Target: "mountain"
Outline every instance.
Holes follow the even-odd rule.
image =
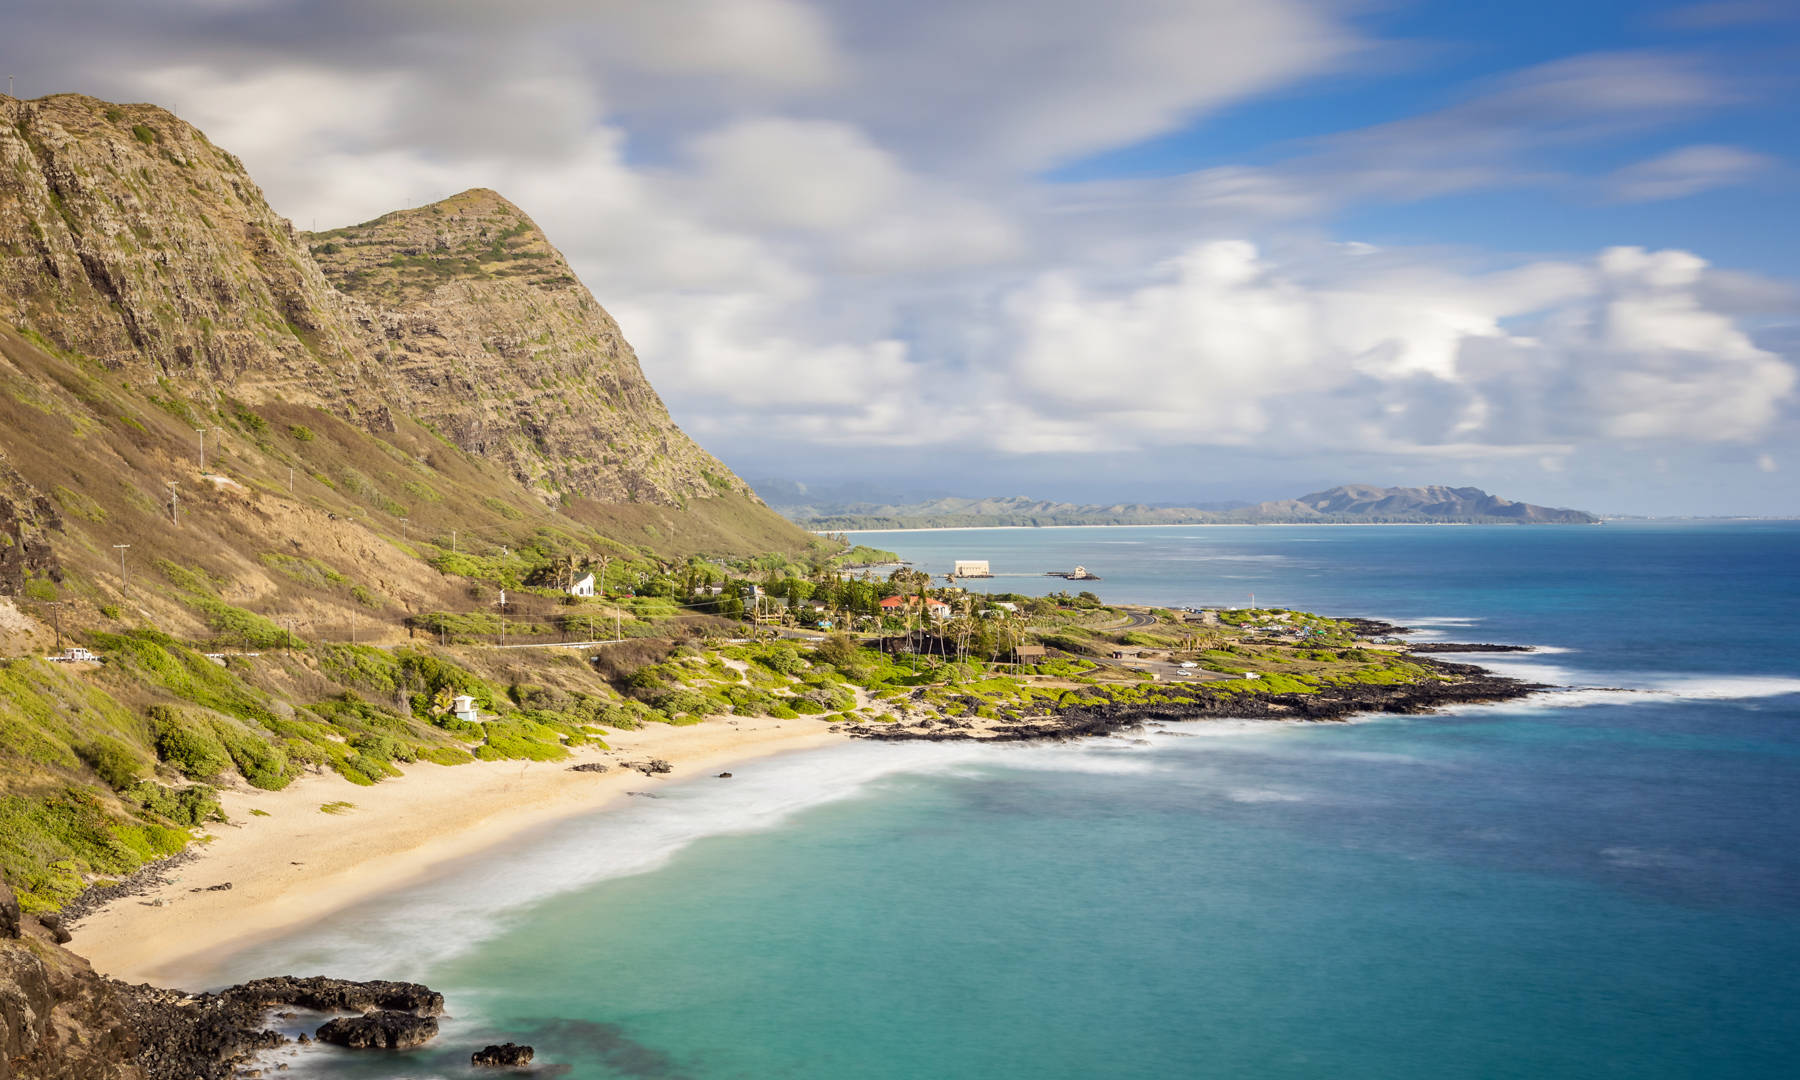
[[[1246,512],[1259,520],[1341,520],[1547,523],[1560,524],[1593,524],[1600,519],[1583,511],[1544,507],[1504,499],[1473,487],[1452,488],[1444,486],[1384,488],[1353,483],[1287,500],[1260,503]]]
[[[547,546],[641,557],[800,551],[815,541],[764,506],[748,485],[675,426],[617,326],[528,216],[494,192],[478,190],[329,233],[301,234],[271,209],[239,160],[166,110],[62,94],[29,102],[0,96],[0,529],[0,596],[76,583],[99,605],[120,577],[114,544],[128,543],[141,579],[159,559],[196,568],[244,602],[292,602],[352,619],[365,607],[271,571],[270,552],[321,561],[405,611],[446,603],[449,590],[418,539],[461,550],[511,550],[535,535]],[[180,631],[192,604],[163,604],[163,580],[134,597]]]
[[[821,530],[1027,526],[1197,524],[1368,523],[1528,523],[1589,524],[1600,519],[1583,511],[1547,508],[1503,499],[1471,487],[1381,488],[1368,485],[1346,485],[1296,498],[1249,505],[1160,506],[1141,504],[1071,504],[1018,497],[977,499],[944,498],[902,505],[807,503],[776,508],[807,528]]]
[[[187,397],[316,406],[376,433],[393,433],[396,413],[424,422],[466,451],[494,460],[551,506],[564,497],[667,505],[729,493],[752,497],[747,485],[676,429],[617,327],[527,215],[492,191],[478,190],[316,237],[298,233],[271,210],[239,161],[164,109],[63,95],[0,106],[0,158],[7,166],[0,184],[0,289],[15,322],[137,384],[174,379]]]

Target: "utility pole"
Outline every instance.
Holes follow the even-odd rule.
[[[64,646],[60,631],[60,608],[66,603],[62,601],[51,601],[47,604],[52,610],[53,622],[56,638],[56,648],[60,652]]]
[[[289,467],[289,485],[290,494],[292,494],[294,487],[294,482],[295,468],[291,464]]]
[[[457,531],[453,529],[452,531],[453,549],[453,554],[457,554]]]
[[[204,436],[209,429],[205,428],[195,428],[199,438],[199,468],[203,473],[205,465],[205,449]]]
[[[505,636],[506,620],[505,611],[507,603],[506,591],[503,587],[499,592],[498,606],[500,610],[499,635],[499,643],[502,648],[505,644]]]
[[[177,504],[178,500],[177,491],[177,483],[174,481],[167,482],[170,492],[171,519],[173,524],[178,525],[178,521]]]
[[[125,563],[125,550],[132,546],[128,544],[114,544],[113,547],[119,551],[121,587],[121,597],[124,598],[128,593],[128,586]]]

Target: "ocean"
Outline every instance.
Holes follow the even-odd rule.
[[[1389,619],[1441,640],[1532,644],[1540,651],[1473,660],[1566,689],[1503,705],[1341,724],[1191,723],[1072,745],[856,744],[746,763],[731,780],[677,778],[617,809],[559,824],[420,884],[231,957],[209,976],[218,984],[275,972],[417,979],[447,993],[452,1017],[431,1047],[404,1054],[318,1050],[293,1058],[292,1077],[465,1077],[469,1051],[491,1040],[533,1043],[548,1075],[655,1080],[1231,1078],[1318,1080],[1790,1077],[1800,1056],[1800,525],[1792,523],[1614,524],[1592,527],[1307,527],[994,530],[858,534],[941,575],[955,558],[988,559],[999,576],[975,587],[1026,592],[1089,588],[1111,602],[1284,606]],[[1079,563],[1103,579],[1078,585],[1039,575]]]

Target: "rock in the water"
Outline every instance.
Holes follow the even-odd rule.
[[[722,772],[719,774],[717,774],[717,778],[732,778],[733,774],[730,772]]]
[[[534,1049],[530,1046],[523,1046],[510,1042],[502,1045],[490,1045],[471,1054],[471,1064],[475,1066],[508,1067],[515,1067],[527,1065],[534,1059]]]
[[[384,1010],[409,1012],[425,1016],[443,1015],[444,995],[419,984],[381,980],[356,982],[319,976],[307,977],[282,976],[256,980],[224,990],[220,996],[266,1009],[285,1005],[330,1012]]]
[[[438,1021],[433,1017],[425,1017],[406,1012],[379,1011],[361,1016],[336,1018],[321,1026],[315,1034],[318,1041],[352,1048],[409,1049],[422,1045],[438,1034]]]

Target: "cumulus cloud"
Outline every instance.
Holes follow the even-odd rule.
[[[1095,441],[1106,445],[1235,444],[1264,440],[1393,452],[1531,452],[1604,440],[1725,442],[1751,440],[1768,428],[1796,385],[1793,365],[1756,345],[1731,318],[1706,308],[1699,295],[1707,264],[1686,252],[1614,248],[1585,263],[1543,263],[1475,277],[1428,263],[1400,261],[1363,270],[1342,259],[1311,282],[1264,259],[1246,242],[1205,243],[1164,264],[1137,288],[1115,293],[1086,287],[1067,273],[1048,274],[1010,298],[1018,342],[1010,373],[1039,411],[1064,421],[1085,417]]]

